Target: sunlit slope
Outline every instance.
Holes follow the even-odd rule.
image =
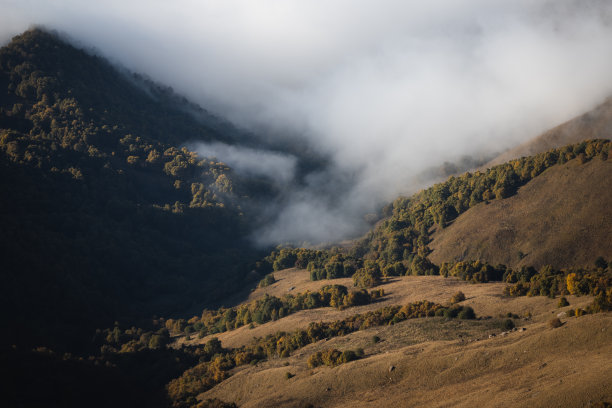
[[[449,320],[433,317],[410,320],[393,325],[375,327],[314,343],[296,351],[288,358],[276,358],[234,368],[232,376],[201,395],[197,399],[217,398],[245,407],[348,407],[475,406],[581,406],[589,403],[610,400],[612,387],[608,379],[612,373],[612,316],[608,313],[562,319],[566,324],[554,330],[547,324],[551,317],[577,307],[586,307],[593,299],[589,296],[567,296],[571,306],[558,308],[558,300],[542,296],[501,297],[503,283],[473,284],[455,279],[436,276],[406,276],[394,278],[381,286],[388,295],[379,303],[340,311],[332,308],[303,311],[250,329],[246,327],[216,335],[226,347],[236,347],[280,330],[291,332],[297,328],[305,328],[312,321],[330,321],[393,304],[404,304],[421,298],[446,303],[452,293],[460,289],[468,298],[462,303],[473,307],[479,317],[494,316],[480,320]],[[257,298],[266,293],[277,295],[314,289],[328,283],[351,284],[345,279],[309,282],[305,270],[288,269],[276,273],[278,282],[269,287],[257,289],[250,298]],[[335,367],[309,367],[307,361],[312,354],[332,348],[347,350],[361,348],[366,352],[364,358]],[[520,329],[503,335],[497,317],[509,312],[522,316],[514,321]],[[190,343],[206,342],[208,338],[194,339]]]
[[[475,333],[462,325],[435,333],[443,339],[432,341],[420,341],[411,336],[432,330],[423,322],[406,322],[386,328],[384,332],[354,333],[341,342],[334,340],[310,346],[302,352],[307,355],[325,347],[341,347],[346,348],[371,344],[365,351],[377,354],[333,368],[325,367],[307,368],[305,355],[291,357],[287,366],[280,360],[245,368],[221,384],[204,394],[200,398],[216,397],[228,401],[235,401],[242,408],[267,407],[472,407],[476,406],[491,407],[581,407],[609,399],[612,394],[612,385],[609,380],[612,375],[612,316],[606,314],[589,316],[568,321],[562,328],[552,329],[541,323],[532,324],[523,332],[513,332],[506,336],[476,340]],[[372,347],[370,338],[377,333],[385,340]],[[384,352],[385,342],[394,342],[396,348]],[[465,338],[451,337],[454,329],[466,334]],[[287,380],[286,372],[290,372],[296,376]]]
[[[503,263],[509,266],[530,265],[538,267],[547,264],[559,268],[564,267],[590,265],[599,255],[607,259],[612,257],[612,191],[610,183],[612,179],[612,161],[598,159],[582,164],[578,158],[565,164],[553,166],[521,188],[516,195],[502,200],[494,200],[488,203],[481,203],[462,214],[450,225],[434,234],[430,247],[433,251],[429,258],[434,262],[481,259],[493,264]]]
[[[501,154],[486,164],[481,167],[485,169],[520,157],[533,155],[566,145],[583,141],[589,139],[609,138],[612,133],[612,97],[594,109],[555,127],[532,139]]]

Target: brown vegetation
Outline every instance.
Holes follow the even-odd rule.
[[[522,187],[515,196],[477,205],[458,217],[451,225],[436,232],[430,245],[432,252],[429,259],[436,262],[482,259],[492,264],[503,264],[513,267],[528,265],[538,268],[546,264],[559,268],[565,267],[590,265],[599,255],[612,260],[612,205],[612,190],[609,185],[612,175],[612,160],[605,161],[598,159],[582,164],[576,159],[562,165],[552,167]]]

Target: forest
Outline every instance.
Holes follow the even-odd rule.
[[[228,294],[262,277],[249,274],[261,253],[246,240],[251,221],[242,207],[254,197],[269,197],[275,193],[266,180],[240,178],[224,163],[200,156],[182,146],[191,139],[233,142],[246,136],[238,130],[200,110],[172,92],[145,79],[118,71],[103,59],[78,50],[49,33],[33,29],[16,38],[0,51],[0,88],[5,90],[0,101],[0,177],[3,187],[0,214],[3,231],[0,238],[1,267],[8,291],[3,298],[2,316],[7,328],[2,344],[42,344],[65,350],[86,349],[90,330],[111,325],[116,320],[135,323],[162,311],[171,315],[195,306],[214,305]]]

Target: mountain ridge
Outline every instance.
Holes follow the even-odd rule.
[[[608,138],[612,133],[612,98],[607,98],[604,102],[593,109],[548,130],[516,147],[512,148],[507,151],[502,153],[485,164],[478,168],[482,170],[525,156],[530,156],[567,145],[591,139]]]

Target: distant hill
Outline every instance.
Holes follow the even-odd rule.
[[[250,223],[243,210],[253,197],[269,197],[273,192],[265,182],[238,177],[226,164],[198,156],[181,146],[189,140],[236,142],[243,136],[238,130],[191,104],[167,89],[128,73],[120,72],[105,60],[70,46],[56,35],[34,29],[14,38],[12,42],[0,50],[0,182],[3,186],[0,204],[0,265],[5,293],[1,301],[2,319],[9,328],[1,340],[9,344],[56,345],[78,344],[90,338],[95,328],[111,326],[114,321],[130,322],[160,314],[171,315],[190,307],[214,303],[245,284],[250,262],[260,256],[245,239]]]
[[[483,172],[466,173],[425,189],[410,197],[401,197],[385,208],[386,218],[352,248],[352,255],[374,262],[368,268],[390,275],[414,274],[412,275],[437,274],[440,261],[479,259],[491,263],[504,260],[512,266],[517,264],[517,257],[532,254],[528,261],[530,265],[556,259],[564,266],[583,266],[584,262],[591,263],[599,256],[610,255],[610,167],[608,163],[612,142],[602,139],[573,144],[495,166]],[[484,248],[494,248],[505,254],[488,259]],[[515,196],[524,190],[533,192],[519,201]],[[517,213],[511,224],[505,225],[506,215]],[[580,237],[586,241],[585,245],[573,242]],[[461,222],[468,214],[473,214],[468,222]],[[498,211],[488,210],[491,202]],[[528,236],[533,237],[531,241],[520,241]],[[579,258],[571,255],[583,250]],[[499,243],[489,242],[495,236]],[[524,238],[519,231],[523,231],[527,234]],[[438,251],[429,256],[435,247]],[[586,232],[582,227],[590,227]]]
[[[582,164],[578,158],[564,164],[552,167],[519,189],[518,194],[503,200],[495,200],[488,203],[481,203],[462,214],[444,229],[438,228],[429,246],[433,251],[429,257],[436,264],[449,261],[481,259],[493,264],[503,264],[513,267],[524,265],[539,267],[548,264],[558,268],[591,265],[597,257],[612,258],[612,191],[609,184],[612,179],[612,161],[595,160]]]
[[[576,143],[589,139],[609,138],[612,133],[612,98],[608,98],[606,101],[594,109],[549,130],[538,136],[522,144],[503,153],[481,166],[481,169],[489,168],[523,156],[530,156],[569,144]]]

